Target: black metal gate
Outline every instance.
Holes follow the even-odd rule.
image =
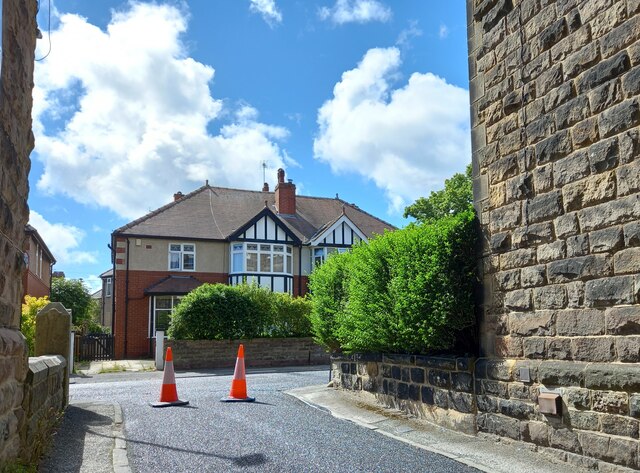
[[[114,336],[109,334],[89,334],[87,335],[76,338],[76,359],[79,361],[95,361],[110,360],[114,358]]]

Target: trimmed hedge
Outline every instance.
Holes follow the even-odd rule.
[[[309,321],[310,305],[309,300],[302,298],[293,299],[289,294],[278,294],[254,285],[229,286],[222,284],[203,284],[184,297],[173,312],[167,334],[171,339],[200,340],[247,339],[265,337],[302,337],[311,335],[311,326]]]
[[[351,253],[334,255],[312,273],[310,279],[312,309],[311,318],[315,340],[333,351],[359,352],[423,353],[453,347],[459,332],[475,325],[474,294],[476,279],[476,247],[477,237],[475,213],[469,210],[431,224],[411,225],[404,229],[386,233],[365,244],[357,245]]]

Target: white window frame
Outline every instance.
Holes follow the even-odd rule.
[[[347,247],[319,247],[311,247],[311,267],[312,269],[324,263],[329,255],[335,253],[343,253],[347,252],[351,249]],[[315,261],[318,256],[320,260],[319,262]]]
[[[168,250],[168,271],[177,271],[192,272],[196,271],[196,247],[195,243],[169,243]],[[184,269],[184,258],[188,255],[192,255],[193,259],[193,268]],[[172,254],[179,254],[179,268],[171,268],[171,258]],[[193,246],[193,251],[185,250],[187,246]],[[178,246],[181,248],[179,250],[173,249],[174,246]]]
[[[105,297],[111,297],[112,293],[112,279],[111,277],[107,277],[106,279],[105,277]]]
[[[157,330],[157,310],[165,311],[169,310],[169,313],[172,314],[175,308],[179,303],[184,296],[185,295],[156,295],[152,296],[150,306],[151,304],[150,336],[155,338],[155,333]],[[171,301],[171,305],[170,309],[162,308],[158,309],[157,304],[158,299],[164,299],[169,297]],[[166,331],[166,327],[164,330]]]
[[[232,242],[230,246],[230,274],[243,274],[241,273],[254,274],[284,275],[293,276],[293,247],[282,242],[274,243],[248,242]],[[255,271],[247,269],[247,259],[249,254],[256,254],[256,259],[257,267]],[[275,256],[282,256],[283,262],[283,271],[273,271]],[[262,255],[268,257],[269,263],[269,271],[262,271],[260,265]],[[239,270],[234,267],[234,255],[242,254],[242,268]],[[256,249],[249,249],[248,245],[255,245]],[[274,247],[282,247],[282,251],[276,251]]]

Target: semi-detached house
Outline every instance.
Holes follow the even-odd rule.
[[[217,187],[206,185],[188,194],[176,193],[172,202],[114,231],[112,235],[114,332],[117,358],[143,357],[152,354],[154,332],[167,328],[170,313],[185,294],[204,283],[223,283],[228,284],[255,283],[271,290],[300,296],[306,294],[308,277],[313,268],[333,252],[343,252],[355,244],[395,227],[338,198],[321,198],[296,195],[296,187],[290,180],[286,182],[284,171],[280,168],[275,192],[270,192],[266,183],[261,192]]]

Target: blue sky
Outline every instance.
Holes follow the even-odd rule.
[[[465,3],[416,0],[194,0],[186,2],[54,0],[51,4],[51,47],[49,52],[49,2],[43,0],[37,20],[43,33],[36,52],[36,61],[33,116],[36,141],[30,177],[30,222],[38,229],[58,260],[56,268],[71,278],[82,278],[94,290],[98,274],[111,267],[108,245],[112,230],[170,201],[175,191],[187,193],[209,181],[212,185],[261,190],[265,162],[267,180],[273,190],[279,166],[296,183],[299,194],[331,197],[338,196],[399,227],[408,223],[402,216],[405,205],[442,187],[445,178],[464,170],[470,155]]]

